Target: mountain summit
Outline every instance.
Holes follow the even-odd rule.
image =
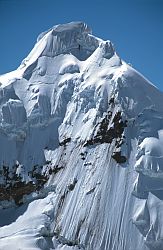
[[[163,151],[162,147],[163,139],[163,110],[162,106],[163,94],[145,78],[122,60],[117,54],[111,42],[100,39],[91,34],[91,29],[83,22],[74,22],[66,24],[58,25],[39,35],[37,42],[30,54],[25,58],[17,70],[0,76],[0,142],[1,146],[0,155],[0,249],[7,250],[29,249],[34,250],[76,250],[80,249],[91,250],[163,250]]]

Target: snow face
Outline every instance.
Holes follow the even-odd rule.
[[[163,132],[163,114],[162,103],[163,95],[141,75],[119,58],[115,51],[111,42],[102,40],[93,36],[89,27],[80,21],[67,24],[57,25],[40,35],[34,48],[16,71],[0,76],[0,141],[1,145],[0,164],[0,249],[40,249],[44,250],[51,249],[121,250],[162,249],[163,228],[162,224],[163,198],[162,194]]]

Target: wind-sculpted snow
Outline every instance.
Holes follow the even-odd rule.
[[[162,105],[163,95],[141,75],[123,61],[116,53],[111,42],[102,40],[93,36],[89,27],[80,21],[67,24],[57,25],[40,35],[35,46],[29,55],[23,61],[18,69],[0,77],[0,184],[0,250],[37,249],[47,250],[54,249],[66,250],[70,249],[101,250],[163,250],[163,244],[163,181],[163,148],[163,112]]]

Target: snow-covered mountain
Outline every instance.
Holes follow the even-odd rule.
[[[163,94],[140,74],[122,60],[116,53],[111,42],[102,40],[92,35],[89,27],[80,21],[56,26],[40,35],[34,48],[17,70],[0,76],[0,203],[0,250],[16,250],[20,249],[43,250],[57,249],[64,250],[75,250],[79,249],[92,250],[163,250],[163,109],[162,104]]]

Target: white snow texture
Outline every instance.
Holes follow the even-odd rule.
[[[60,250],[76,250],[80,249],[91,250],[163,250],[163,110],[162,106],[163,94],[117,55],[110,41],[104,41],[92,35],[89,27],[81,22],[74,22],[66,24],[57,25],[40,35],[35,46],[31,52],[23,61],[17,70],[0,76],[0,226],[0,250],[16,250],[20,249],[43,250],[55,249]],[[25,190],[20,199],[14,195],[22,188],[13,189],[20,179]],[[43,176],[47,179],[41,183],[37,190],[36,181]],[[10,190],[10,196],[4,194],[4,190]],[[31,191],[25,192],[33,184]]]

